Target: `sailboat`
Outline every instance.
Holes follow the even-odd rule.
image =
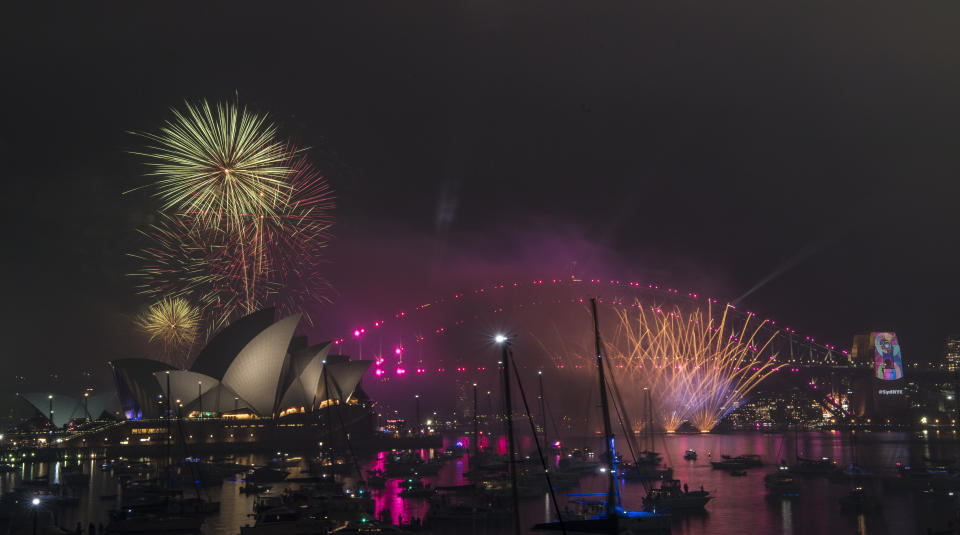
[[[602,343],[600,335],[596,300],[591,298],[591,308],[593,316],[600,396],[605,435],[606,451],[605,457],[608,488],[606,493],[569,494],[568,497],[575,498],[571,503],[576,509],[563,515],[555,522],[536,524],[533,530],[560,531],[570,534],[646,534],[670,532],[670,516],[655,512],[627,511],[621,506],[618,481],[618,465],[614,437],[612,430],[604,369]]]

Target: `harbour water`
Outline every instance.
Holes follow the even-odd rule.
[[[960,444],[954,440],[922,439],[904,433],[868,433],[855,437],[837,432],[776,434],[754,433],[686,435],[669,435],[657,439],[656,448],[674,470],[674,477],[688,484],[691,489],[703,488],[715,496],[701,514],[675,515],[672,522],[674,534],[788,534],[831,533],[864,535],[926,533],[928,528],[945,531],[954,517],[958,501],[949,491],[908,488],[879,480],[866,482],[880,500],[880,508],[862,513],[841,512],[838,501],[852,489],[852,482],[836,482],[821,476],[801,477],[801,496],[788,498],[770,497],[764,486],[764,475],[775,470],[780,458],[791,462],[795,457],[836,459],[840,467],[854,460],[864,467],[894,469],[898,462],[905,466],[918,465],[925,459],[957,460]],[[89,478],[89,486],[79,486],[70,491],[78,498],[75,503],[50,507],[58,525],[71,529],[78,525],[108,525],[110,510],[118,507],[121,487],[109,472],[100,470],[101,458],[78,461]],[[199,489],[200,497],[220,502],[220,512],[206,518],[201,530],[207,535],[237,535],[241,526],[253,523],[252,513],[255,497],[241,493],[242,475],[213,487]],[[378,517],[389,517],[393,523],[423,518],[429,505],[424,498],[400,498],[396,479],[388,480],[386,488],[373,491]],[[0,484],[5,493],[19,486],[21,481],[45,476],[56,483],[64,469],[62,462],[20,464],[18,471],[3,474]],[[746,477],[733,477],[726,471],[712,469],[709,461],[740,454],[760,454],[766,466],[748,469]],[[432,486],[467,484],[464,474],[470,470],[470,455],[447,462],[437,475],[423,478]],[[524,527],[554,519],[553,505],[547,495],[522,501],[521,508]],[[454,530],[457,534],[509,532],[509,523],[481,519]],[[623,482],[620,495],[625,509],[640,509],[645,490],[638,482]],[[578,486],[568,492],[604,492],[606,477],[600,473],[584,477]],[[601,446],[598,439],[574,440],[566,441],[572,447],[590,446],[596,450]],[[265,457],[237,456],[237,463],[263,464]],[[682,453],[689,448],[698,451],[698,460],[685,461]],[[278,493],[297,483],[275,483],[270,493]],[[380,461],[367,459],[362,469],[378,468]],[[290,468],[294,478],[305,465]],[[566,501],[563,493],[559,495],[562,509]],[[356,482],[346,477],[347,488]],[[435,529],[431,533],[447,533],[445,529]],[[450,437],[447,441],[452,445],[458,438]],[[185,497],[195,490],[185,489]],[[535,453],[527,443],[526,450]]]

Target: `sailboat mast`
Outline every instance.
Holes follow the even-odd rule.
[[[473,383],[473,451],[474,457],[470,461],[470,469],[475,470],[479,462],[479,454],[478,411],[478,398],[477,383]]]
[[[542,434],[545,447],[549,448],[549,445],[547,441],[547,420],[546,416],[544,392],[542,374],[543,376],[543,370],[538,370],[539,390],[539,406],[542,423]]]
[[[511,481],[514,527],[514,531],[515,535],[521,535],[519,512],[519,504],[518,487],[514,432],[512,420],[512,411],[511,394],[509,373],[510,361],[510,353],[509,340],[505,340],[501,342],[502,348],[502,361],[504,388],[505,406],[504,413],[507,430],[509,454],[509,472]]]
[[[591,307],[593,316],[595,333],[595,344],[599,383],[600,397],[607,453],[608,491],[606,507],[608,515],[612,515],[619,504],[616,481],[616,457],[613,434],[610,417],[605,378],[604,366],[602,354],[602,344],[600,334],[596,298],[591,298]]]

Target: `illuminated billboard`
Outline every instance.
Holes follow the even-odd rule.
[[[878,379],[887,380],[896,380],[902,378],[903,374],[901,351],[896,334],[892,332],[875,332],[870,335],[873,340],[875,361],[875,374]]]

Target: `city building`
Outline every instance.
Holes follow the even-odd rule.
[[[956,336],[949,336],[946,342],[945,353],[945,362],[947,371],[952,372],[956,372],[960,371],[960,337]]]

